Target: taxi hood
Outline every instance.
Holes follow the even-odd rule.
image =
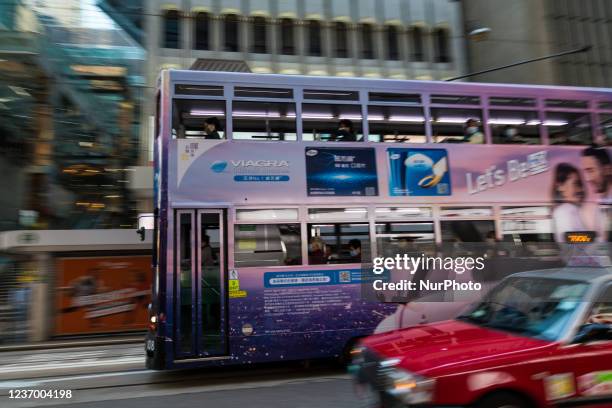
[[[546,356],[558,343],[525,337],[501,331],[489,329],[469,323],[456,320],[447,321],[417,326],[369,337],[363,340],[361,344],[373,351],[382,359],[400,358],[399,366],[413,373],[432,377],[450,374],[456,374],[466,371],[484,369],[494,364],[510,364],[514,361],[524,361],[526,357]]]

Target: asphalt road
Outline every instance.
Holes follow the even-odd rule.
[[[0,353],[0,408],[39,407],[59,407],[116,408],[131,407],[164,408],[201,407],[222,408],[229,407],[252,408],[289,407],[293,408],[312,407],[330,408],[361,407],[367,405],[356,397],[351,380],[342,368],[327,362],[316,362],[307,367],[300,363],[289,363],[266,365],[254,367],[237,367],[169,372],[156,372],[144,369],[142,345],[120,345],[122,346],[11,352]],[[10,390],[71,390],[73,398],[64,400],[52,399],[10,399]]]

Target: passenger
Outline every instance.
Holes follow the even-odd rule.
[[[332,135],[329,140],[331,141],[346,142],[350,142],[357,141],[356,136],[354,132],[353,125],[352,121],[348,119],[341,119],[339,122],[338,129]]]
[[[205,120],[205,124],[204,128],[205,134],[205,139],[222,139],[218,131],[222,131],[220,122],[217,117],[210,117]]]
[[[213,249],[210,244],[210,237],[207,235],[203,235],[202,240],[201,255],[204,267],[210,267],[214,266],[217,260],[213,251]]]
[[[464,134],[462,142],[466,143],[475,144],[480,144],[484,143],[484,135],[481,131],[479,125],[479,121],[473,118],[469,118],[466,122],[464,126]]]
[[[350,261],[356,263],[361,263],[361,241],[357,239],[353,239],[349,241],[349,249]]]
[[[518,133],[518,129],[513,126],[507,125],[502,129],[500,141],[501,143],[510,144],[526,143],[526,140],[522,138],[520,134]]]
[[[323,264],[327,263],[327,257],[325,251],[325,245],[322,239],[318,237],[314,237],[311,241],[309,247],[309,264]]]

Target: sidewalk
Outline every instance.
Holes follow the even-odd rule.
[[[0,352],[35,350],[56,349],[75,347],[90,347],[111,345],[144,343],[145,333],[140,334],[121,335],[109,336],[104,336],[57,339],[44,342],[18,344],[0,345]]]

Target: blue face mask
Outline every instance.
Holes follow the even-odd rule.
[[[355,257],[359,255],[359,251],[354,249],[353,249],[351,250],[350,251],[350,256]]]

